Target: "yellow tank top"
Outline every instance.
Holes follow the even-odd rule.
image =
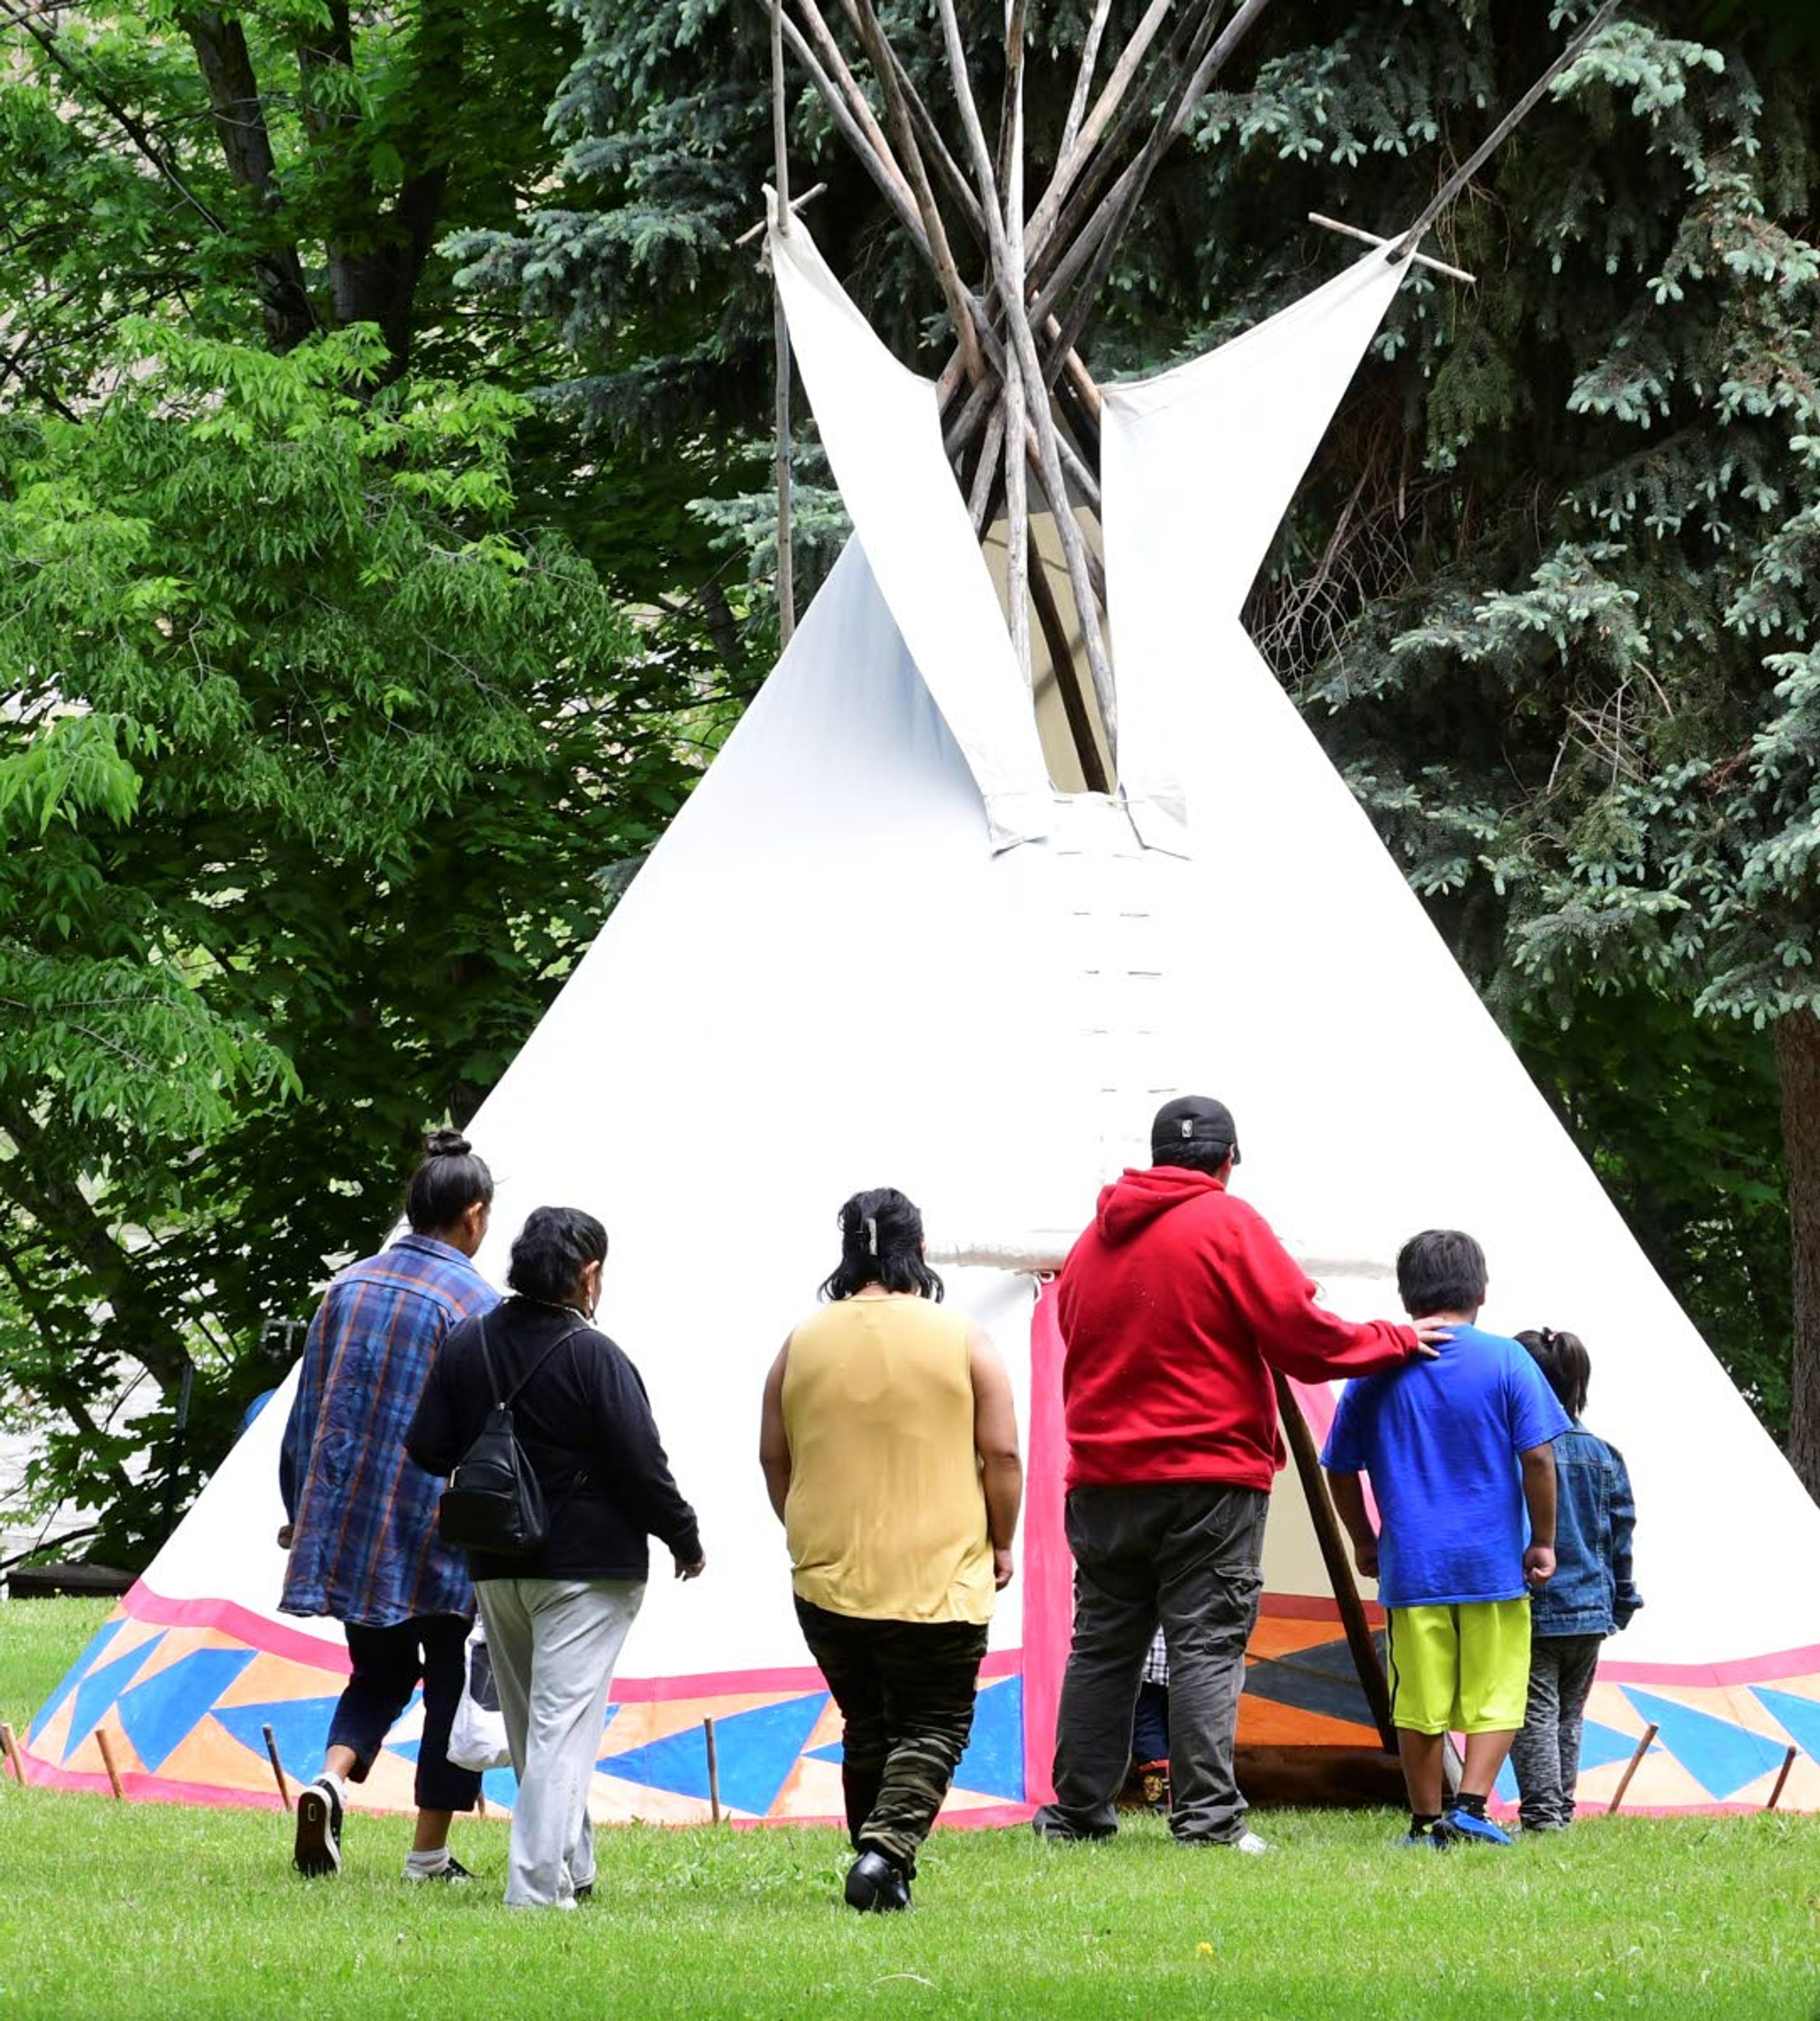
[[[966,1319],[919,1297],[856,1297],[829,1305],[795,1331],[789,1344],[781,1400],[792,1468],[785,1520],[796,1593],[813,1604],[847,1616],[916,1622],[988,1622],[996,1597],[985,1507],[975,1445]]]

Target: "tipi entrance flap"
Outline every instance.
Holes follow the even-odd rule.
[[[829,461],[881,592],[977,780],[998,847],[1045,834],[1052,794],[1036,731],[1031,697],[1017,666],[998,599],[944,450],[935,384],[905,369],[880,342],[828,268],[800,220],[770,233],[770,257],[798,359]]]
[[[1152,378],[1105,389],[1101,446],[1106,577],[1119,698],[1120,777],[1145,838],[1167,847],[1188,818],[1180,764],[1183,746],[1199,736],[1207,683],[1218,678],[1209,648],[1210,618],[1236,618],[1305,470],[1407,269],[1374,251],[1301,300],[1203,358]]]

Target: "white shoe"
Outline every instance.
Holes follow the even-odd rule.
[[[1228,1849],[1243,1855],[1255,1856],[1264,1855],[1270,1850],[1269,1844],[1254,1832],[1247,1830],[1238,1838],[1228,1843]]]

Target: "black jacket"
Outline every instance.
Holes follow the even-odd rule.
[[[646,1536],[656,1535],[681,1563],[701,1555],[695,1513],[676,1488],[639,1373],[617,1345],[567,1311],[515,1298],[486,1316],[486,1347],[501,1393],[508,1393],[548,1347],[570,1333],[534,1373],[512,1406],[515,1435],[543,1489],[549,1515],[549,1535],[537,1553],[509,1560],[470,1554],[473,1579],[522,1578],[646,1579],[650,1568]],[[479,1320],[467,1319],[450,1331],[433,1366],[405,1442],[412,1460],[428,1472],[446,1477],[480,1432],[494,1400],[481,1353]]]

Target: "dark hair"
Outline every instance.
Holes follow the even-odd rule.
[[[1218,1176],[1226,1167],[1228,1161],[1236,1165],[1239,1160],[1236,1145],[1229,1144],[1222,1145],[1203,1140],[1185,1142],[1152,1149],[1152,1164],[1184,1168],[1211,1176]]]
[[[468,1141],[458,1130],[442,1127],[431,1132],[426,1141],[424,1156],[409,1182],[405,1212],[410,1228],[420,1234],[453,1227],[475,1203],[490,1205],[494,1193],[493,1180],[486,1163],[473,1153]]]
[[[1405,1309],[1412,1317],[1419,1318],[1441,1312],[1476,1310],[1483,1302],[1487,1286],[1487,1267],[1483,1251],[1476,1240],[1458,1230],[1430,1229],[1411,1237],[1400,1251],[1396,1263],[1398,1287]]]
[[[514,1291],[535,1301],[555,1305],[566,1305],[573,1298],[583,1269],[588,1263],[605,1262],[608,1251],[608,1233],[601,1221],[584,1211],[570,1207],[541,1207],[532,1211],[512,1244],[507,1282]]]
[[[915,1204],[894,1188],[879,1188],[858,1193],[843,1204],[838,1216],[843,1240],[841,1262],[821,1287],[821,1296],[832,1300],[844,1299],[875,1281],[892,1292],[912,1293],[940,1302],[945,1291],[941,1277],[928,1265],[922,1253],[923,1232],[920,1214]]]
[[[1569,1416],[1578,1419],[1584,1411],[1589,1386],[1591,1358],[1578,1336],[1545,1327],[1518,1333],[1515,1337],[1535,1362]]]

